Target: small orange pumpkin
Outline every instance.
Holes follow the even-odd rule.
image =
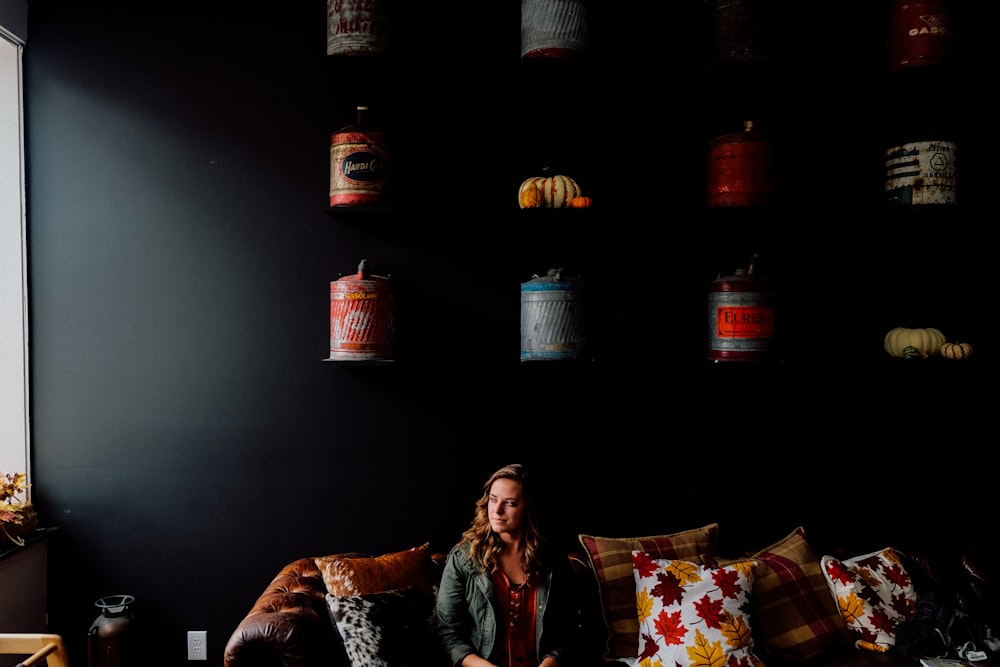
[[[575,208],[589,208],[593,205],[593,201],[591,197],[581,195],[573,198],[570,202],[570,207]]]

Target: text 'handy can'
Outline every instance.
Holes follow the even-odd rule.
[[[342,128],[331,135],[330,160],[330,206],[358,206],[383,204],[387,201],[389,193],[389,157],[384,131],[364,129],[364,116],[369,107],[358,106],[356,123]]]

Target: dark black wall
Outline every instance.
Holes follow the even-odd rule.
[[[44,523],[62,528],[53,543],[51,625],[68,638],[79,663],[98,597],[129,593],[149,650],[142,665],[182,664],[187,629],[207,629],[211,665],[221,666],[224,642],[274,573],[293,558],[346,551],[386,552],[429,541],[443,551],[459,536],[487,473],[514,459],[533,463],[546,478],[552,535],[662,533],[720,521],[723,544],[731,551],[760,548],[804,523],[817,539],[871,549],[962,529],[972,520],[945,509],[979,497],[976,487],[955,498],[953,482],[971,467],[992,410],[991,369],[992,220],[987,155],[995,136],[995,104],[981,88],[994,64],[970,47],[962,60],[967,86],[891,90],[881,69],[883,10],[875,3],[832,17],[821,3],[798,3],[775,24],[771,76],[739,85],[709,76],[707,3],[691,0],[668,11],[591,4],[595,59],[543,80],[519,66],[518,3],[396,3],[392,65],[354,70],[326,57],[324,2],[86,3],[33,0],[25,58],[34,492]],[[879,209],[881,154],[900,94],[917,104],[942,104],[959,111],[964,180],[960,208],[914,220]],[[758,250],[782,294],[782,363],[715,368],[704,361],[705,288],[716,275],[731,273]],[[596,296],[595,362],[581,366],[521,368],[518,362],[518,284],[562,261],[586,277]],[[393,133],[398,167],[397,213],[344,220],[328,216],[329,133],[353,120],[353,106],[374,99]],[[715,217],[704,210],[705,145],[743,114],[742,104],[756,108],[775,140],[782,203],[764,215]],[[346,367],[329,361],[329,284],[364,259],[393,278],[401,332],[397,363],[390,367]],[[518,184],[545,162],[577,178],[599,204],[591,211],[528,219],[514,205]],[[935,326],[976,345],[977,357],[967,365],[893,363],[882,351],[882,336],[892,326]],[[985,31],[969,20],[967,44]]]

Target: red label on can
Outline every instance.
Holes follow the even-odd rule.
[[[716,336],[722,338],[772,338],[774,334],[774,316],[773,309],[769,307],[735,306],[724,306],[718,308],[716,312]]]

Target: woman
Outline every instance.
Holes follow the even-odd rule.
[[[539,532],[535,505],[529,491],[528,475],[521,464],[512,464],[495,471],[484,484],[484,493],[476,504],[472,523],[449,553],[442,575],[437,600],[438,633],[454,667],[567,667],[571,665],[577,630],[577,607],[568,557],[550,551]]]

